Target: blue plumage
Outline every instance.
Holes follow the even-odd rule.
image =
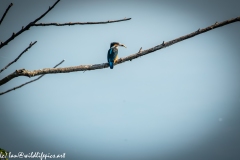
[[[114,66],[113,62],[109,61],[110,70],[111,69],[113,69],[113,64]]]
[[[116,60],[118,53],[118,49],[115,47],[113,47],[109,49],[108,54],[108,62],[111,70],[112,68],[113,70],[114,65],[114,61]]]
[[[109,54],[112,54],[112,48],[109,49]]]

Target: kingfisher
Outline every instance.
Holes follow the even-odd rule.
[[[112,68],[113,70],[114,64],[117,60],[118,58],[118,46],[121,46],[127,48],[124,44],[120,44],[119,42],[112,42],[110,45],[110,49],[108,51],[107,59],[111,70]]]

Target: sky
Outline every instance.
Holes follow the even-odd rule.
[[[16,90],[0,96],[0,146],[13,154],[39,152],[46,154],[66,154],[65,160],[79,159],[90,160],[131,160],[135,159],[142,160],[156,159],[173,160],[208,160],[212,159],[225,160],[240,160],[240,154],[240,82],[240,31],[240,23],[236,22],[210,31],[136,59],[116,66],[111,71],[109,68],[91,71],[47,75],[35,82]],[[15,63],[6,70],[0,74],[0,80],[17,69],[24,68],[28,70],[33,70],[52,67],[64,59],[65,61],[60,67],[105,63],[107,62],[107,53],[110,43],[115,41],[125,44],[128,48],[119,48],[119,57],[124,57],[138,52],[141,46],[144,50],[182,36],[215,23],[240,16],[239,1],[235,0],[223,1],[212,0],[192,1],[188,0],[148,1],[92,1],[62,0],[38,23],[61,22],[93,22],[131,18],[129,21],[107,24],[64,26],[33,27],[16,38],[7,45],[0,49],[0,69],[16,58],[31,42],[38,42]],[[29,0],[0,0],[0,17],[4,13],[9,4],[14,3],[0,27],[0,41],[6,41],[15,32],[37,18],[53,4],[54,0],[33,1]],[[0,93],[35,78],[18,77],[0,87]]]

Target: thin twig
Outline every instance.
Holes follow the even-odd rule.
[[[24,86],[28,84],[38,80],[44,76],[46,74],[44,74],[42,75],[37,78],[32,80],[20,85],[6,91],[5,92],[1,92],[0,95],[2,95],[14,90],[15,90]],[[64,62],[64,60],[62,60],[62,61],[53,67],[54,68],[55,68]]]
[[[55,5],[61,0],[57,0],[53,5],[52,7],[49,7],[49,9],[39,17],[35,20],[29,23],[26,27],[22,27],[22,29],[16,33],[13,33],[11,37],[4,42],[0,44],[0,48],[1,48],[6,45],[15,38],[19,35],[27,30],[31,29],[29,28],[31,27],[38,21],[42,18],[51,10],[55,7]]]
[[[55,68],[62,64],[65,60],[62,60],[62,61],[53,67],[54,68]]]
[[[12,2],[11,4],[9,4],[8,8],[7,8],[2,17],[0,21],[0,26],[2,22],[10,8],[14,5],[13,4]]]
[[[6,66],[0,70],[0,73],[6,69],[11,65],[17,61],[27,50],[28,52],[28,48],[29,50],[33,45],[37,43],[37,42],[36,40],[33,44],[32,41],[27,48],[23,51],[22,50],[22,54],[21,52],[20,54],[15,60],[11,62]]]
[[[138,53],[141,53],[142,51],[142,47],[140,48]]]
[[[109,63],[101,63],[103,64],[87,65],[82,65],[70,67],[60,68],[47,68],[39,70],[27,71],[29,70],[21,69],[17,70],[4,78],[0,80],[0,86],[6,83],[12,79],[17,77],[20,76],[24,76],[31,77],[44,74],[45,74],[66,73],[79,71],[92,70],[101,69],[109,67]],[[146,50],[142,50],[142,52],[140,53],[136,53],[123,58],[118,59],[115,64],[115,65],[123,63],[127,61],[130,61],[139,57],[143,56],[161,49],[165,48],[174,44],[193,37],[200,34],[204,33],[213,29],[227,25],[235,22],[240,21],[240,17],[236,17],[238,18],[231,19],[217,24],[214,24],[210,26],[196,31],[186,35],[167,42],[162,43],[156,46]]]
[[[125,19],[116,20],[112,20],[97,22],[77,22],[61,23],[41,23],[33,24],[33,26],[63,26],[78,25],[83,25],[98,24],[104,24],[118,22],[130,20],[132,18],[123,18]]]

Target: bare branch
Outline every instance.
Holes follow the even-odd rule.
[[[69,25],[67,26],[74,25],[83,25],[98,24],[104,24],[118,22],[130,20],[132,18],[123,18],[125,19],[116,20],[112,20],[97,22],[77,22],[61,23],[41,23],[33,24],[33,26],[65,26]]]
[[[4,42],[0,44],[0,49],[4,46],[6,45],[16,37],[27,30],[31,29],[29,28],[31,27],[38,21],[42,18],[51,10],[55,7],[55,5],[61,0],[57,0],[53,5],[52,7],[49,7],[49,9],[39,17],[35,20],[29,23],[26,27],[22,27],[22,29],[16,33],[13,33],[11,37]]]
[[[13,6],[13,3],[11,3],[6,10],[3,15],[0,21],[0,26],[2,22],[10,8]]]
[[[20,76],[24,76],[31,77],[44,74],[45,74],[66,73],[80,71],[92,70],[101,69],[109,67],[108,63],[101,63],[103,64],[87,65],[83,65],[71,67],[59,68],[47,68],[38,70],[30,71],[23,69],[16,70],[16,71],[1,80],[0,81],[0,85],[2,85],[6,83],[12,79],[17,77]],[[216,23],[208,27],[201,29],[199,29],[196,31],[186,35],[167,42],[164,42],[156,46],[146,50],[142,50],[139,54],[139,52],[117,60],[115,65],[123,63],[127,61],[130,61],[137,58],[148,54],[172,45],[181,41],[191,38],[195,36],[217,28],[226,25],[239,21],[240,21],[240,16],[236,18],[225,21],[216,24]]]
[[[27,82],[21,85],[15,87],[4,92],[1,92],[0,95],[2,95],[14,90],[15,90],[24,86],[28,84],[38,80],[44,76],[44,74],[35,79]],[[53,67],[54,68],[55,68],[64,62],[64,60],[62,60],[62,61]]]
[[[13,61],[11,62],[6,66],[0,70],[0,73],[6,69],[11,65],[17,61],[27,50],[28,52],[28,48],[29,50],[33,45],[37,43],[37,42],[36,40],[33,44],[32,41],[27,48]]]
[[[75,25],[81,25],[98,24],[104,24],[118,22],[130,20],[132,18],[126,18],[118,20],[107,21],[97,22],[78,22],[70,23],[72,22],[66,23],[40,23],[36,24],[36,22],[40,20],[42,18],[51,10],[55,7],[55,5],[61,0],[57,0],[53,5],[52,7],[48,7],[50,8],[43,14],[35,20],[29,23],[26,27],[22,26],[21,31],[20,29],[17,33],[13,33],[11,37],[6,40],[5,42],[1,42],[0,45],[0,49],[4,46],[6,45],[15,38],[24,32],[28,30],[33,26],[58,26]]]

